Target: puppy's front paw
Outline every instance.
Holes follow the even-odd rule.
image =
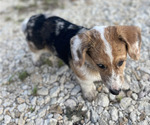
[[[83,91],[83,94],[84,98],[91,102],[96,99],[98,92],[96,90],[93,90],[89,91]]]

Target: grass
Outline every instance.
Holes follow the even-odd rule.
[[[36,109],[31,106],[30,108],[30,112],[33,113],[35,110]]]
[[[9,21],[13,19],[12,18],[8,16],[8,17],[5,18],[5,21]]]
[[[48,59],[44,59],[43,62],[43,63],[48,65],[49,66],[53,66],[52,62]]]
[[[120,96],[116,98],[118,102],[122,102],[121,101],[123,97],[121,96]]]
[[[26,72],[28,71],[21,71],[23,72],[19,72],[18,75],[19,79],[22,81],[23,81],[30,75]]]
[[[11,76],[10,77],[8,80],[8,84],[9,84],[13,82],[14,82],[14,78],[15,74],[14,74]]]
[[[71,121],[73,116],[75,115],[81,119],[79,120],[83,120],[86,116],[87,117],[86,113],[88,112],[86,111],[82,111],[82,107],[84,106],[79,105],[77,106],[73,109],[69,108],[71,107],[66,107],[66,114],[65,115],[67,116],[68,120],[70,120]]]
[[[58,61],[58,66],[59,68],[63,66],[64,64],[64,63],[60,58]]]
[[[37,96],[37,86],[34,86],[34,87],[31,94],[34,96]]]

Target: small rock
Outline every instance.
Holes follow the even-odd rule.
[[[41,106],[42,105],[44,104],[44,100],[43,97],[40,97],[39,99],[38,97],[37,104]]]
[[[119,112],[119,116],[120,118],[124,116],[122,112],[120,110]]]
[[[138,125],[149,125],[147,120],[145,120],[140,122],[139,121]]]
[[[57,71],[57,73],[55,74],[60,75],[67,71],[68,70],[68,66],[66,65],[62,67]]]
[[[26,117],[24,120],[24,114],[21,114],[20,119],[18,121],[18,125],[24,125],[25,123]]]
[[[98,121],[99,125],[108,125],[104,120],[99,117]]]
[[[75,108],[77,104],[76,103],[73,99],[67,99],[67,101],[65,101],[66,108],[67,107],[71,107],[69,108],[74,109]]]
[[[35,122],[36,122],[36,125],[43,125],[43,119],[41,118],[37,118]],[[51,125],[51,124],[50,123],[50,125]]]
[[[47,88],[43,88],[37,91],[38,95],[42,95],[43,96],[48,95],[48,89]]]
[[[92,123],[96,123],[98,121],[99,117],[97,113],[98,112],[95,112],[92,108],[91,113],[91,119]]]
[[[31,99],[31,103],[34,107],[36,105],[37,97],[33,97],[32,101]]]
[[[20,105],[21,104],[25,102],[25,99],[20,97],[18,99],[17,97],[17,101]]]
[[[71,95],[77,95],[77,94],[81,89],[79,85],[78,85],[74,87],[71,92]]]
[[[57,125],[57,120],[53,118],[51,118],[49,123],[51,124],[49,125]]]
[[[74,84],[69,82],[68,81],[65,85],[65,88],[70,89],[72,89],[74,86]]]
[[[140,92],[140,89],[139,85],[137,81],[133,81],[130,85],[130,88],[133,92],[138,93]]]
[[[128,111],[129,113],[133,111],[134,110],[134,106],[132,105],[128,107]]]
[[[44,103],[47,104],[49,101],[50,103],[50,96],[49,95],[45,97]]]
[[[128,91],[127,92],[127,96],[130,97],[131,97],[132,93],[132,91],[130,90]]]
[[[38,83],[42,83],[42,76],[39,74],[33,74],[32,73],[31,78],[32,83],[37,84]]]
[[[113,101],[115,100],[116,96],[110,93],[109,96],[110,100]]]
[[[56,82],[58,77],[57,75],[52,75],[51,74],[50,79],[48,83],[50,84]]]
[[[0,106],[2,104],[2,100],[0,98]]]
[[[51,98],[56,97],[57,97],[58,93],[59,95],[60,89],[60,88],[56,86],[54,87],[50,90],[50,96]]]
[[[26,107],[26,104],[24,102],[22,105],[21,103],[18,107],[18,109],[21,113],[22,111],[23,113]]]
[[[109,100],[107,95],[105,94],[99,94],[98,97],[98,105],[105,107],[107,107],[109,104]]]
[[[128,75],[126,75],[126,79],[129,84],[131,81],[131,77]]]
[[[3,112],[3,107],[0,107],[0,116]]]
[[[39,110],[38,115],[40,118],[44,116],[45,116],[46,112],[46,111],[45,107],[44,109]]]
[[[124,97],[126,98],[121,99],[120,105],[123,109],[127,109],[128,107],[129,106],[130,106],[132,99],[128,97]]]
[[[54,119],[58,120],[59,121],[63,119],[63,117],[59,114],[54,114]]]
[[[124,90],[128,90],[130,87],[128,83],[126,81],[122,86],[123,91]]]
[[[133,99],[135,100],[139,99],[138,98],[137,94],[133,93],[132,96]]]
[[[114,106],[111,110],[111,116],[112,120],[117,121],[118,119],[118,111]]]
[[[66,79],[66,76],[63,75],[60,79],[59,82],[62,84],[64,84]]]
[[[4,117],[3,115],[0,115],[0,121],[2,121]]]
[[[74,123],[80,121],[81,118],[76,116],[77,115],[74,115],[70,118],[72,118],[72,120]]]
[[[131,122],[135,122],[137,117],[136,112],[134,112],[134,111],[130,113],[130,119],[133,121]]]
[[[6,124],[10,123],[11,119],[12,118],[8,115],[5,115],[4,118],[5,124]]]

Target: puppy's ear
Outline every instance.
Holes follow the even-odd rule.
[[[127,51],[130,57],[135,60],[138,60],[140,57],[141,41],[141,31],[139,27],[133,26],[117,26],[117,32],[119,39],[123,40],[126,44],[127,46]]]
[[[84,64],[85,60],[85,57],[86,53],[90,47],[94,47],[95,46],[95,42],[94,41],[96,40],[94,40],[96,36],[96,34],[99,35],[95,32],[98,32],[95,30],[87,30],[71,38],[70,44],[71,46],[71,52],[74,64],[77,64],[75,65],[80,67]]]

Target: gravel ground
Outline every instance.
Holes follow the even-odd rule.
[[[34,6],[34,1],[27,2],[23,0],[20,1],[16,0],[1,0],[0,3],[0,68],[0,125],[25,125],[23,124],[30,125],[150,125],[150,41],[150,1],[146,0],[102,0],[86,0],[86,2],[82,0],[74,0],[70,3],[65,2],[64,4],[60,3],[54,8],[55,3],[48,9],[49,6],[43,5],[43,3],[38,2],[36,6]],[[52,66],[51,60],[52,62],[51,56],[45,55],[43,59],[43,66],[37,67],[32,64],[30,52],[28,48],[23,34],[20,29],[21,22],[24,18],[29,17],[33,14],[44,12],[51,15],[58,15],[74,23],[88,27],[91,27],[95,25],[136,25],[142,29],[142,47],[140,60],[136,62],[128,58],[125,74],[125,83],[123,87],[123,91],[117,96],[110,94],[105,86],[101,83],[96,83],[99,94],[96,100],[91,103],[83,99],[80,87],[77,83],[71,70],[59,60],[57,66]]]

